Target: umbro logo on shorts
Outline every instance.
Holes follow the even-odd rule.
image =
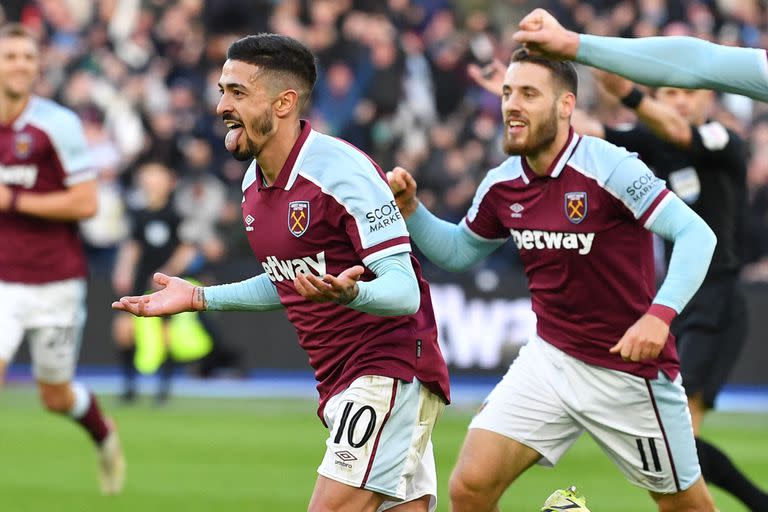
[[[347,462],[352,461],[358,459],[354,455],[349,452],[345,450],[336,452],[335,453],[336,456],[343,461]]]

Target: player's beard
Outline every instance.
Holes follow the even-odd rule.
[[[269,109],[252,121],[250,127],[253,134],[258,137],[262,138],[266,137],[272,133],[274,128],[274,124],[271,115],[271,111]],[[245,139],[245,149],[236,149],[232,154],[234,158],[240,161],[246,161],[257,157],[260,153],[266,140],[259,145],[244,133]]]
[[[528,124],[529,131],[528,136],[522,144],[516,143],[512,141],[509,135],[505,132],[503,143],[503,150],[508,155],[536,155],[551,145],[557,137],[558,126],[557,115],[557,105],[553,105],[550,115],[545,117],[541,124],[534,129]]]

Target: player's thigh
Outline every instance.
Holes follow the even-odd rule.
[[[0,281],[0,362],[2,366],[0,376],[0,384],[3,380],[6,366],[12,361],[23,339],[30,308],[34,308],[34,293],[24,285]]]
[[[687,401],[680,377],[672,382],[660,371],[658,378],[652,381],[621,372],[583,365],[589,368],[580,375],[584,382],[591,382],[594,386],[575,391],[573,406],[581,409],[573,412],[585,428],[631,483],[647,490],[662,494],[675,493],[689,489],[701,476]]]
[[[520,353],[502,379],[489,394],[478,412],[472,420],[469,427],[471,433],[474,428],[492,432],[516,442],[508,445],[512,447],[519,443],[540,454],[541,465],[553,466],[579,437],[583,430],[575,421],[561,398],[563,384],[561,376],[561,357],[565,355],[540,338],[534,338],[521,349]]]
[[[495,503],[507,488],[525,471],[541,459],[541,455],[533,449],[509,437],[480,428],[471,428],[467,434],[451,477],[451,495],[455,496],[465,493],[476,495],[481,494],[487,497],[489,503]]]
[[[704,481],[703,478],[699,478],[692,486],[685,490],[674,494],[668,494],[650,493],[652,497],[657,504],[660,512],[694,511],[699,512],[713,512],[716,510],[714,502]]]
[[[319,475],[354,488],[364,489],[384,496],[394,504],[428,495],[436,497],[436,475],[430,441],[433,428],[444,407],[443,401],[415,380],[411,383],[380,376],[365,376],[356,380],[346,389],[329,400],[324,412],[329,431],[325,456],[318,470]]]
[[[380,505],[384,501],[384,497],[372,491],[350,486],[319,474],[308,508],[308,512],[375,512]]]

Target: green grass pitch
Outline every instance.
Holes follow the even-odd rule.
[[[119,512],[304,511],[308,502],[324,447],[325,431],[315,415],[315,405],[312,401],[284,400],[174,398],[166,408],[155,408],[147,400],[132,407],[119,407],[112,396],[102,398],[103,407],[118,420],[128,463],[128,481],[123,495],[116,497],[99,496],[95,473],[95,454],[86,437],[70,422],[42,412],[31,387],[4,389],[0,395],[0,511],[9,512]],[[513,485],[501,502],[502,511],[535,511],[554,488],[575,484],[586,494],[592,512],[656,510],[647,494],[629,485],[586,435],[566,456],[556,469],[534,468]],[[717,441],[755,481],[768,484],[768,415],[713,413],[706,421],[704,435]],[[447,481],[472,411],[449,407],[439,424],[433,437],[438,464],[440,511],[448,511]],[[747,509],[717,490],[713,491],[721,512],[741,512]]]

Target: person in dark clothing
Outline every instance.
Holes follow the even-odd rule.
[[[113,287],[118,296],[126,293],[143,294],[152,288],[152,275],[158,271],[181,273],[185,271],[196,255],[196,248],[182,239],[180,233],[182,218],[175,210],[171,199],[176,181],[175,173],[164,164],[149,161],[137,170],[137,181],[144,200],[143,207],[132,211],[132,227],[130,237],[121,244],[113,275]],[[131,315],[120,313],[115,316],[113,327],[113,336],[119,348],[120,360],[124,378],[124,388],[121,398],[126,402],[131,402],[136,398],[135,381],[136,372],[134,361],[136,351],[134,321]],[[160,370],[161,382],[157,397],[159,403],[167,400],[170,389],[170,382],[174,367],[173,358],[167,357]]]

